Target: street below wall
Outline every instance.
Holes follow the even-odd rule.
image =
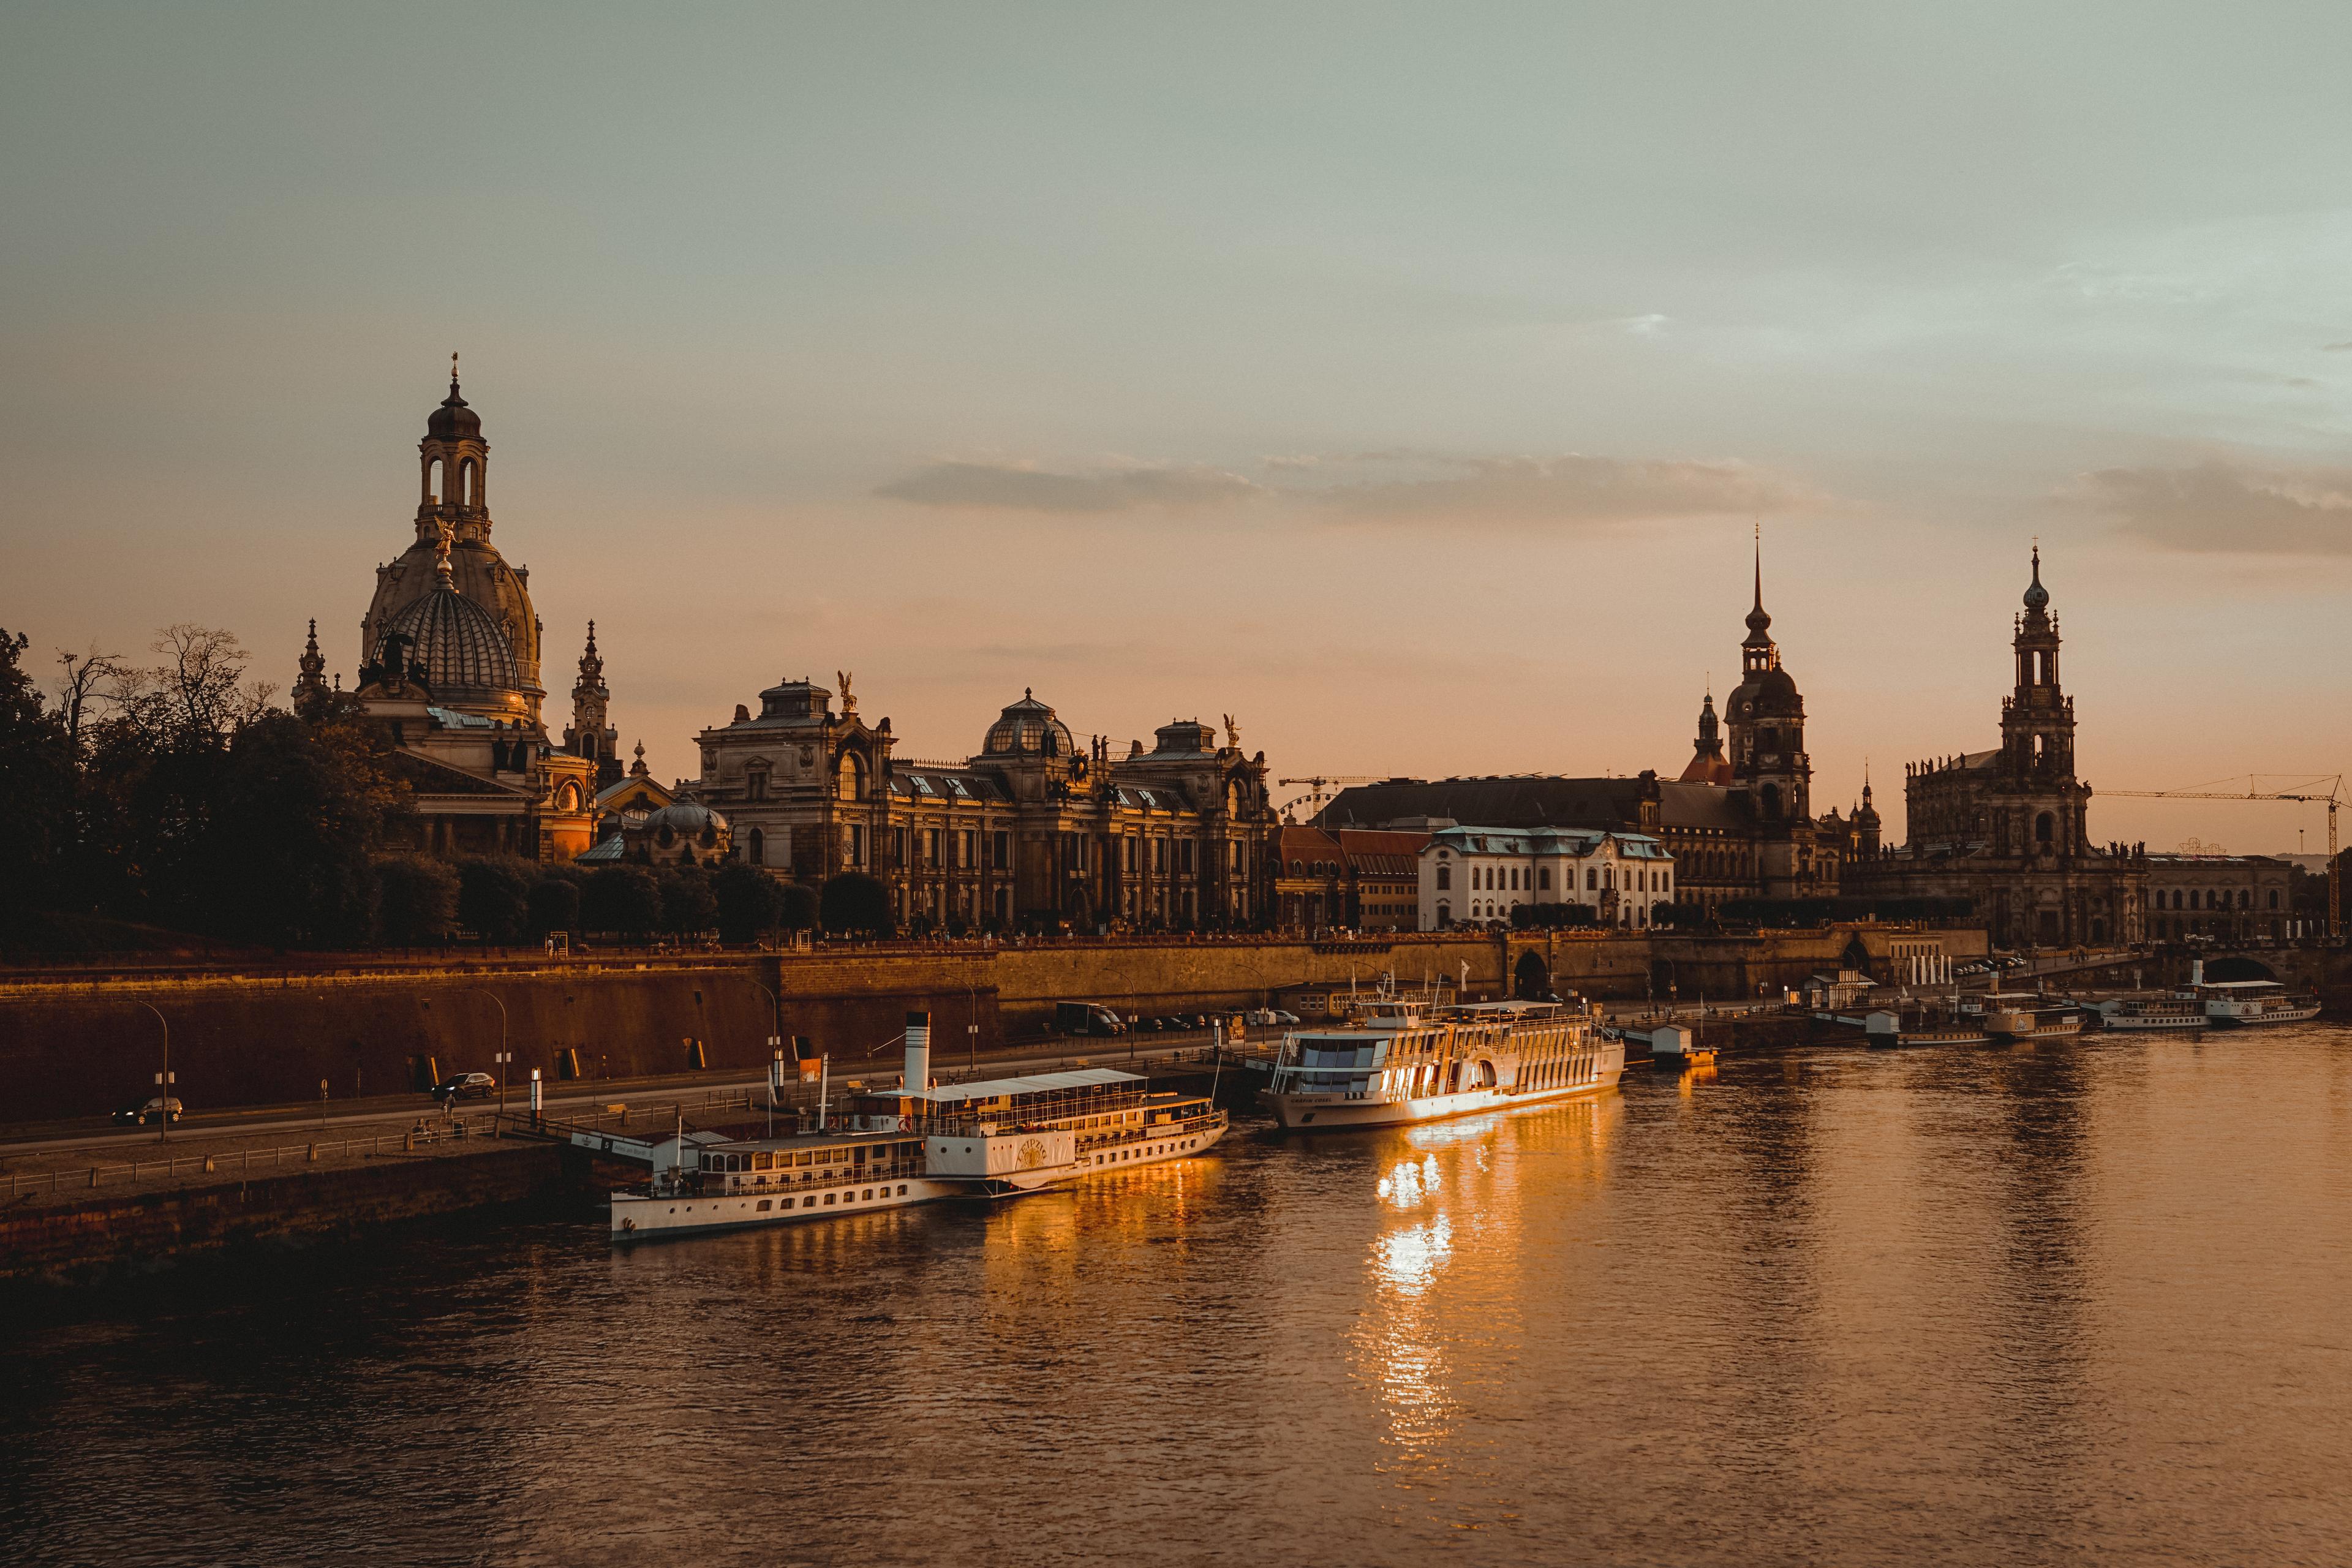
[[[835,945],[804,951],[667,953],[598,952],[561,959],[535,950],[392,957],[308,955],[283,963],[0,972],[0,1125],[78,1121],[100,1134],[105,1116],[152,1096],[168,1042],[175,1091],[196,1117],[272,1107],[316,1118],[323,1090],[329,1120],[381,1100],[410,1108],[431,1079],[463,1071],[503,1072],[518,1087],[537,1068],[552,1093],[593,1097],[647,1081],[730,1085],[757,1080],[774,1050],[803,1036],[841,1065],[888,1059],[909,1011],[929,1013],[939,1060],[1042,1048],[1059,1000],[1097,1001],[1128,1016],[1228,1013],[1272,1004],[1310,1016],[1308,1004],[1391,980],[1409,989],[1444,979],[1475,998],[1552,990],[1615,1004],[1754,1001],[1861,955],[1883,973],[1924,944],[1962,962],[1985,951],[1981,932],[1862,924],[1750,936],[1465,931],[1323,941],[1276,937]]]

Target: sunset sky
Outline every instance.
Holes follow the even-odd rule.
[[[1748,4],[1448,6],[14,5],[0,21],[0,436],[13,479],[0,519],[0,623],[35,645],[137,651],[169,621],[232,627],[282,686],[311,616],[349,685],[373,571],[412,538],[416,442],[457,349],[490,446],[495,542],[530,574],[547,632],[550,726],[561,730],[583,623],[597,620],[620,728],[666,777],[693,769],[692,734],[781,678],[853,670],[864,714],[890,717],[907,755],[962,756],[1024,687],[1121,745],[1174,717],[1233,715],[1276,774],[1679,771],[1703,690],[1735,683],[1757,521],[1775,635],[1807,700],[1817,808],[1851,803],[1869,765],[1897,830],[1904,760],[1992,745],[2030,545],[2040,537],[2095,789],[2346,768],[2344,613],[2352,577],[2352,6]],[[2317,808],[2101,801],[2093,835],[2271,852],[2325,843]]]

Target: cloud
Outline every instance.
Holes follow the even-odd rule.
[[[2219,458],[2189,467],[2110,468],[2081,476],[2080,489],[2092,505],[2117,519],[2125,533],[2167,548],[2210,552],[2325,554],[2352,553],[2352,469],[2320,469],[2268,473]]]
[[[933,507],[1012,510],[1066,514],[1105,513],[1143,509],[1193,509],[1231,504],[1264,494],[1263,488],[1246,478],[1210,467],[1125,465],[1087,471],[1058,472],[1025,464],[944,461],[930,464],[877,490],[877,494]]]
[[[1790,480],[1743,463],[1639,460],[1571,455],[1554,458],[1496,458],[1450,460],[1444,471],[1426,477],[1369,480],[1328,488],[1318,494],[1324,503],[1353,516],[1379,520],[1449,519],[1520,524],[1599,524],[1779,511],[1817,497]]]
[[[1470,457],[1391,449],[1279,455],[1260,459],[1264,468],[1283,481],[1263,483],[1207,465],[1118,465],[1061,472],[1025,463],[937,461],[877,490],[880,495],[931,507],[998,509],[1069,515],[1163,510],[1228,509],[1242,503],[1273,506],[1297,518],[1400,523],[1448,523],[1513,527],[1601,526],[1635,521],[1770,513],[1822,498],[1782,476],[1740,462],[1626,459],[1582,455],[1547,457]]]

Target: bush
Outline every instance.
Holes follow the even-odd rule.
[[[1708,910],[1701,905],[1678,903],[1653,907],[1651,919],[1653,926],[1672,929],[1697,929],[1709,923],[1711,918]]]
[[[662,916],[661,885],[650,870],[635,866],[600,867],[583,880],[581,897],[581,919],[583,929],[637,936],[647,935],[659,928]]]
[[[526,930],[534,867],[510,858],[470,859],[457,865],[458,890],[457,912],[461,925],[488,941],[504,945],[520,940]]]
[[[568,932],[578,929],[582,903],[581,880],[572,876],[549,874],[531,884],[528,896],[528,921],[531,934],[542,937],[559,931]]]
[[[856,934],[887,935],[893,927],[887,892],[879,881],[865,873],[848,872],[834,876],[824,884],[819,900],[820,917],[824,930]]]
[[[1545,929],[1590,926],[1596,923],[1597,912],[1591,905],[1570,903],[1521,904],[1511,908],[1510,923],[1516,929]]]
[[[416,945],[444,941],[457,923],[459,884],[456,872],[446,863],[422,856],[398,856],[380,860],[375,867],[378,899],[378,918],[382,940],[389,945]]]
[[[803,884],[795,882],[780,885],[782,903],[776,923],[777,929],[789,931],[811,930],[817,926],[819,912],[819,900],[816,891]]]
[[[680,867],[667,871],[660,877],[661,930],[671,934],[683,935],[709,931],[719,924],[719,909],[710,873],[697,867]]]
[[[745,863],[730,862],[722,867],[710,880],[716,905],[716,922],[723,941],[732,943],[751,942],[778,927],[785,899],[782,888],[769,874]]]

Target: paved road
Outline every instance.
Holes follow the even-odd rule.
[[[429,1095],[411,1093],[330,1103],[323,1117],[320,1108],[285,1105],[191,1112],[170,1131],[173,1141],[247,1136],[281,1138],[322,1131],[402,1130],[439,1109]],[[547,1084],[542,1103],[546,1112],[558,1120],[622,1102],[642,1110],[649,1104],[693,1106],[707,1097],[763,1091],[765,1077],[706,1074]],[[977,1069],[982,1076],[1013,1076],[1082,1058],[1098,1066],[1123,1068],[1209,1045],[1207,1033],[1170,1033],[1119,1037],[1115,1040],[1075,1039],[1027,1044],[981,1054]],[[91,1119],[72,1121],[14,1126],[0,1133],[0,1154],[64,1152],[68,1148],[108,1149],[160,1143],[158,1129],[119,1128]],[[835,1092],[847,1080],[874,1079],[896,1081],[903,1058],[893,1053],[834,1064]],[[945,1059],[934,1054],[933,1076],[953,1082],[975,1076],[970,1060]],[[528,1108],[528,1085],[510,1085],[505,1102],[510,1110]],[[459,1102],[461,1110],[494,1109],[496,1097]],[[814,1096],[788,1090],[785,1104]]]

